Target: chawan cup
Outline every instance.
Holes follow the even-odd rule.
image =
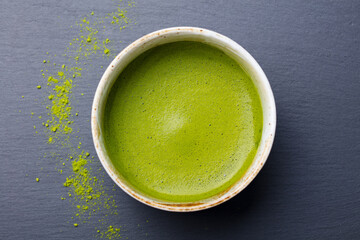
[[[276,126],[276,109],[273,94],[267,78],[260,66],[256,61],[245,49],[229,38],[215,32],[206,29],[191,27],[174,27],[157,31],[144,36],[132,43],[121,52],[117,56],[111,63],[103,75],[97,88],[93,102],[91,120],[92,132],[94,144],[99,158],[106,171],[116,184],[128,194],[143,203],[156,208],[169,211],[182,212],[187,212],[205,209],[218,205],[233,197],[240,192],[254,179],[265,163],[270,152],[274,138]],[[255,158],[245,174],[234,184],[224,191],[212,197],[194,202],[168,202],[148,196],[133,187],[117,170],[110,159],[105,147],[102,124],[107,98],[114,83],[120,74],[129,63],[142,53],[150,49],[160,45],[178,41],[193,41],[205,43],[221,50],[230,57],[236,61],[251,78],[259,94],[263,111],[263,126],[262,135]]]

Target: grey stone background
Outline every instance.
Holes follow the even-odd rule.
[[[134,200],[119,189],[113,193],[119,207],[119,215],[111,217],[112,221],[123,226],[123,236],[132,239],[349,239],[360,239],[360,30],[360,2],[356,0],[332,1],[287,1],[255,1],[251,0],[207,1],[179,0],[175,1],[137,0],[136,6],[128,12],[137,24],[121,32],[108,32],[111,38],[122,42],[116,47],[119,51],[133,41],[145,34],[162,28],[174,26],[200,26],[219,32],[235,40],[252,54],[267,74],[275,96],[278,114],[278,123],[276,137],[273,149],[266,165],[250,186],[233,199],[215,208],[195,213],[171,213],[153,209]],[[0,5],[0,231],[0,239],[92,239],[96,222],[82,225],[77,228],[72,227],[71,217],[75,213],[70,203],[60,200],[59,192],[63,192],[62,183],[65,177],[54,170],[56,161],[45,161],[41,158],[49,146],[32,130],[36,120],[30,118],[30,110],[40,114],[43,108],[37,101],[39,93],[35,87],[42,80],[40,71],[46,51],[61,54],[75,32],[68,27],[93,10],[98,14],[104,13],[114,4],[110,1],[1,0]],[[92,99],[103,70],[89,68],[84,75],[84,83],[79,85],[74,91],[85,93],[84,97],[77,100],[77,108],[82,114],[77,121],[83,144],[95,154],[91,138],[89,118]],[[105,185],[113,186],[110,177],[104,176]],[[101,64],[106,66],[111,59],[100,59]],[[42,178],[39,183],[34,182],[36,177]]]

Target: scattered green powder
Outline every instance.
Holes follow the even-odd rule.
[[[111,225],[107,227],[106,231],[103,231],[97,230],[98,234],[98,237],[103,238],[112,239],[116,239],[121,238],[120,232],[120,228],[116,228]]]
[[[130,25],[131,21],[127,16],[127,10],[134,6],[134,2],[130,1],[123,7],[124,3],[120,2],[116,7],[116,11],[109,13],[103,17],[97,16],[93,11],[75,24],[80,33],[72,39],[67,46],[65,52],[61,56],[65,57],[66,64],[62,64],[56,63],[49,55],[43,62],[45,68],[41,70],[44,81],[41,83],[47,85],[43,92],[46,115],[37,117],[42,120],[45,140],[48,144],[52,144],[59,153],[50,153],[52,157],[57,158],[66,150],[67,156],[61,159],[70,160],[71,164],[60,163],[61,169],[57,169],[60,174],[66,171],[71,173],[64,180],[63,185],[67,190],[68,200],[74,206],[76,218],[83,223],[89,222],[92,216],[98,212],[105,216],[100,220],[97,229],[97,237],[112,239],[120,238],[120,227],[109,226],[107,216],[113,215],[117,215],[117,207],[114,198],[107,194],[107,189],[103,184],[104,180],[102,178],[103,170],[92,170],[91,165],[92,159],[89,152],[82,150],[82,144],[74,145],[74,134],[76,128],[74,116],[80,115],[73,107],[74,96],[73,92],[76,85],[76,81],[80,81],[86,65],[90,64],[93,58],[100,55],[106,58],[113,57],[111,53],[120,51],[113,49],[112,41],[105,35],[108,27],[112,32],[114,27],[121,31]],[[37,89],[42,89],[41,85],[37,85]],[[78,223],[73,223],[74,227],[78,227]],[[67,200],[64,196],[60,200]],[[36,178],[37,183],[40,178]],[[56,53],[52,56],[56,57]],[[31,115],[35,115],[32,111]]]

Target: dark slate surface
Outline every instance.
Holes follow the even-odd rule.
[[[119,208],[120,216],[112,217],[112,221],[123,226],[124,236],[132,239],[360,239],[360,42],[360,1],[266,1],[220,1],[180,1],[138,0],[136,6],[129,11],[136,20],[137,24],[121,33],[113,32],[108,33],[111,38],[122,42],[118,47],[119,51],[137,38],[152,31],[167,27],[183,25],[198,26],[214,30],[228,36],[246,48],[258,61],[269,78],[276,99],[278,114],[278,125],[274,147],[266,165],[252,184],[235,198],[213,209],[194,213],[170,213],[150,208],[132,199],[120,190],[114,192]],[[68,222],[75,212],[69,202],[59,200],[64,176],[54,171],[56,161],[41,159],[49,146],[38,136],[34,136],[33,126],[37,121],[30,118],[30,110],[40,114],[44,108],[38,103],[34,102],[39,92],[34,88],[41,79],[40,71],[46,51],[61,54],[75,32],[68,27],[92,10],[99,14],[108,10],[113,3],[109,1],[2,0],[0,4],[0,121],[0,239],[92,239],[95,222],[75,228]],[[77,107],[82,114],[77,122],[84,145],[94,153],[90,131],[89,117],[92,98],[101,75],[100,69],[90,69],[84,76],[85,82],[74,91],[86,93],[84,97],[78,100]],[[104,184],[112,186],[111,180],[106,175]],[[103,59],[102,64],[107,65],[111,59]],[[41,181],[37,184],[34,177],[40,177]]]

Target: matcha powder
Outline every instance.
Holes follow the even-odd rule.
[[[42,63],[44,67],[41,71],[43,79],[34,89],[41,93],[44,110],[46,114],[37,118],[40,122],[39,126],[34,126],[35,132],[45,139],[45,143],[51,145],[49,152],[44,155],[49,158],[57,160],[56,170],[65,177],[61,184],[66,190],[66,195],[62,194],[59,199],[68,201],[74,209],[74,214],[68,222],[69,226],[79,228],[84,224],[95,222],[94,236],[101,238],[116,239],[121,237],[121,227],[113,225],[109,222],[109,216],[118,214],[115,200],[109,193],[110,188],[104,185],[104,173],[102,169],[93,169],[94,158],[86,149],[90,146],[83,146],[77,125],[81,112],[77,111],[75,104],[79,97],[75,90],[78,84],[85,80],[82,75],[97,57],[110,61],[120,49],[114,48],[113,40],[106,35],[107,30],[123,32],[122,31],[133,24],[132,20],[127,17],[129,11],[134,5],[134,1],[124,2],[120,1],[115,7],[113,11],[98,17],[96,11],[92,11],[70,27],[78,32],[65,47],[60,59],[56,54],[52,55],[47,52]],[[35,180],[40,184],[38,175]],[[44,131],[38,131],[40,126]],[[99,74],[103,71],[100,67]],[[33,111],[30,116],[33,117]]]

